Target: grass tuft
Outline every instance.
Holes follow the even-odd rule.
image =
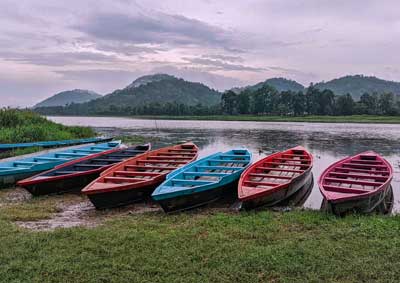
[[[95,132],[90,128],[86,127],[66,126],[55,123],[38,114],[28,110],[12,109],[6,108],[4,109],[0,109],[0,143],[20,143],[42,141],[75,139],[91,137],[95,136]],[[0,154],[0,158],[4,158],[24,154],[31,153],[41,149],[39,148],[27,148],[6,152]]]

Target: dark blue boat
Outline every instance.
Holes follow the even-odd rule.
[[[4,160],[0,162],[0,188],[14,185],[18,181],[34,175],[40,172],[51,169],[58,165],[68,162],[72,160],[93,154],[109,150],[120,146],[121,141],[115,141],[106,143],[95,144],[65,149],[55,150],[50,152],[44,153],[31,154],[28,156],[22,156]]]
[[[234,187],[240,177],[241,173],[250,165],[252,157],[251,153],[246,149],[235,149],[224,153],[220,152],[206,157],[174,171],[168,175],[166,181],[161,184],[152,194],[152,198],[159,203],[165,212],[185,210],[204,205],[220,198],[227,189]]]
[[[44,141],[24,143],[4,144],[0,144],[0,152],[3,152],[13,150],[28,148],[33,147],[37,147],[48,148],[55,147],[70,146],[83,144],[94,143],[107,142],[112,140],[112,138],[108,137],[93,137],[95,138],[75,139],[68,140],[52,141]]]

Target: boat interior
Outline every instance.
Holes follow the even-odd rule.
[[[304,150],[296,150],[292,149],[272,156],[266,159],[252,170],[243,181],[243,185],[247,187],[262,188],[272,188],[289,182],[294,178],[302,174],[312,166],[312,160],[310,155]]]
[[[336,165],[324,176],[322,186],[327,191],[340,193],[361,194],[376,190],[380,187],[387,181],[391,174],[390,169],[378,155],[374,154],[361,154]]]

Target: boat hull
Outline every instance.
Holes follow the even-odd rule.
[[[24,185],[24,189],[25,189],[30,193],[35,196],[48,195],[54,194],[73,193],[80,193],[81,189],[94,180],[100,176],[100,172],[95,172],[97,173],[92,173],[78,176],[61,179],[53,180],[52,181],[33,184],[28,185]]]
[[[236,194],[235,190],[237,186],[238,180],[236,180],[225,185],[203,191],[186,195],[179,196],[171,198],[162,199],[157,201],[164,211],[164,212],[169,213],[184,211],[201,207],[219,200],[224,196],[230,194]]]
[[[338,216],[343,216],[350,213],[354,213],[367,214],[375,212],[381,207],[384,200],[390,197],[391,190],[391,186],[389,185],[383,189],[378,191],[374,194],[363,197],[356,199],[349,200],[338,202],[334,202],[324,199],[321,206],[321,210],[327,212],[332,213]]]
[[[155,185],[151,185],[132,189],[116,191],[106,192],[102,193],[88,194],[87,196],[92,203],[95,207],[95,208],[100,210],[119,207],[128,205],[142,201],[150,197],[152,193],[157,186]]]
[[[256,198],[251,199],[242,201],[241,209],[249,210],[261,207],[270,207],[275,205],[286,200],[292,196],[302,188],[306,186],[310,186],[312,182],[313,178],[311,171],[310,171],[299,178],[293,181],[285,187],[279,189],[271,193],[267,193]]]
[[[8,175],[0,176],[0,189],[12,187],[19,181],[33,176],[39,173],[45,171],[43,170],[41,171],[36,171],[20,173],[16,173]]]
[[[309,181],[305,183],[303,187],[302,187],[296,192],[286,199],[276,204],[275,206],[284,207],[299,207],[304,205],[311,193],[313,189],[314,184],[314,180],[313,175],[312,177]]]
[[[6,144],[0,144],[0,153],[21,149],[36,147],[44,148],[61,147],[77,145],[92,143],[108,142],[112,140],[113,139],[112,137],[104,138],[98,137],[100,138],[98,138],[75,139],[71,140],[49,141],[43,141],[26,143]]]

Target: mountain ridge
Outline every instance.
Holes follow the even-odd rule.
[[[33,108],[45,107],[60,106],[65,106],[72,103],[78,103],[78,104],[87,102],[101,97],[101,95],[93,91],[80,89],[74,89],[72,90],[68,90],[57,93],[42,101],[34,105]]]
[[[321,90],[328,89],[332,90],[335,94],[340,95],[344,95],[350,93],[354,99],[358,100],[362,94],[367,93],[385,93],[390,92],[396,95],[400,95],[400,82],[385,80],[378,78],[374,76],[356,75],[349,75],[338,78],[325,82],[319,82],[313,86]]]
[[[265,85],[268,85],[273,87],[280,92],[285,91],[293,91],[297,92],[300,91],[304,91],[305,87],[301,84],[297,82],[294,80],[287,79],[282,77],[278,77],[274,78],[270,78],[264,81],[257,83],[253,85],[249,85],[245,87],[232,88],[231,90],[237,94],[244,90],[247,90],[254,91],[261,88]]]
[[[207,86],[201,83],[188,81],[171,75],[160,73],[143,76],[139,77],[122,89],[118,89],[104,96],[100,96],[93,92],[82,90],[76,90],[61,92],[35,105],[34,108],[64,105],[74,103],[82,103],[86,106],[94,108],[105,108],[113,105],[116,107],[127,106],[136,107],[156,103],[160,104],[173,103],[192,105],[202,104],[204,106],[210,106],[219,104],[222,93]],[[312,85],[321,90],[328,89],[332,90],[335,94],[342,95],[350,93],[355,100],[358,100],[362,94],[366,92],[371,93],[375,92],[380,93],[391,92],[396,95],[400,95],[400,82],[384,80],[373,76],[355,75],[348,75],[325,82],[323,81]],[[242,88],[233,88],[232,90],[237,93],[246,89],[254,91],[267,84],[275,88],[279,91],[285,91],[290,90],[296,92],[308,89],[296,81],[283,78],[271,78],[262,82]],[[47,103],[61,94],[67,94],[70,92],[87,92],[96,96],[93,101],[93,97],[83,102],[79,101],[64,100],[56,105]]]

